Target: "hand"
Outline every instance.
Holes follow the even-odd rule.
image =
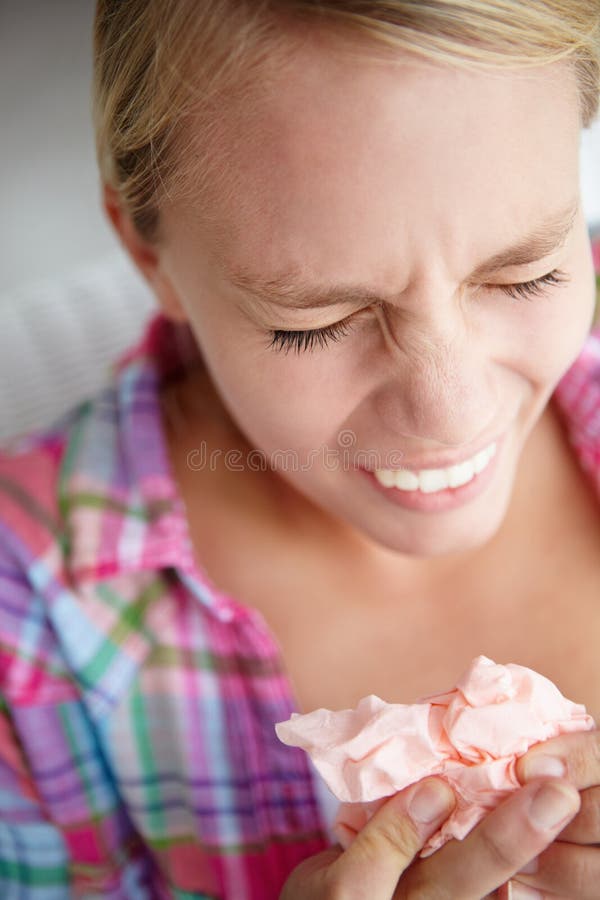
[[[581,806],[577,815],[559,834],[556,841],[542,853],[532,860],[527,872],[519,873],[514,880],[523,888],[526,884],[537,891],[531,897],[558,900],[596,900],[600,895],[600,845],[600,829],[600,730],[563,735],[538,744],[519,760],[516,769],[519,780],[526,784],[530,779],[560,774],[562,765],[563,776],[581,792]]]
[[[338,845],[305,860],[294,870],[284,885],[280,900],[360,900],[368,896],[372,900],[391,900],[399,878],[428,839],[443,823],[453,810],[455,803],[453,790],[439,778],[427,778],[396,794],[380,807],[344,852]]]
[[[382,806],[362,830],[346,851],[336,847],[303,861],[293,872],[284,887],[280,900],[384,900],[478,900],[489,895],[521,869],[525,863],[543,851],[578,811],[580,803],[579,793],[565,780],[535,781],[516,791],[482,821],[463,841],[450,841],[434,854],[424,859],[414,859],[429,836],[440,827],[451,811],[451,803],[428,823],[417,819],[415,801],[425,785],[436,785],[443,797],[452,798],[451,790],[439,779],[425,779],[393,797]]]

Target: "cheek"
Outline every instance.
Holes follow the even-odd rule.
[[[338,432],[361,399],[357,391],[367,392],[364,375],[357,381],[357,361],[342,345],[298,354],[294,350],[279,352],[269,349],[270,337],[256,326],[243,321],[239,315],[223,315],[223,306],[190,304],[189,321],[215,388],[230,417],[252,445],[265,451],[293,449],[310,451],[322,445],[335,445]]]
[[[357,402],[349,389],[340,355],[335,361],[325,350],[298,355],[293,351],[279,353],[240,342],[235,349],[230,339],[228,350],[219,349],[225,338],[213,334],[214,340],[207,340],[205,358],[218,392],[235,423],[254,446],[266,452],[281,450],[311,451],[321,446],[335,445],[336,435]]]
[[[253,429],[256,439],[264,449],[281,448],[293,448],[299,451],[311,451],[322,446],[335,446],[338,433],[354,410],[358,402],[351,385],[343,378],[343,365],[338,365],[332,360],[324,366],[327,349],[298,358],[267,360],[264,366],[265,377],[261,379],[261,384],[268,383],[269,387],[265,390],[257,389],[256,397],[260,397],[259,402],[252,403],[254,412],[250,414],[247,406],[241,404],[238,415],[248,421],[248,427]]]
[[[557,383],[579,355],[591,327],[594,312],[595,294],[593,266],[587,243],[577,253],[557,267],[569,275],[569,281],[550,289],[543,295],[519,302],[494,319],[493,328],[487,322],[485,328],[494,349],[494,358],[507,368],[516,370],[534,383],[549,387]]]
[[[590,254],[586,252],[579,255],[570,268],[571,280],[564,288],[558,288],[543,307],[540,324],[543,340],[538,342],[540,346],[537,355],[540,356],[543,347],[548,357],[547,364],[554,376],[561,377],[575,360],[580,352],[592,325],[595,299],[594,273]]]

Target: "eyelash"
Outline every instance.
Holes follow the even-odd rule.
[[[349,318],[320,329],[302,330],[270,330],[272,338],[269,348],[277,351],[295,349],[297,353],[312,349],[317,345],[322,349],[328,346],[328,341],[337,341],[346,336],[351,325]],[[544,292],[544,287],[569,282],[569,277],[562,271],[555,269],[545,275],[529,281],[508,285],[497,285],[496,287],[516,300],[530,300]]]

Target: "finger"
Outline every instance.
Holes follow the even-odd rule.
[[[455,806],[454,793],[445,782],[437,778],[428,778],[391,797],[373,816],[361,830],[350,846],[333,864],[327,872],[328,882],[333,895],[337,889],[348,900],[362,900],[365,896],[384,899],[391,898],[400,877],[430,836],[437,830]]]
[[[513,879],[509,882],[507,900],[576,900],[573,895],[559,895],[538,890],[521,883]]]
[[[461,841],[450,841],[433,855],[416,863],[406,875],[406,896],[430,897],[429,891],[438,900],[453,900],[459,896],[462,900],[476,900],[492,892],[509,879],[530,860],[542,852],[578,811],[580,803],[579,792],[567,782],[553,779],[534,782],[512,794]],[[404,896],[400,890],[399,899]]]
[[[306,896],[306,884],[310,885],[311,897],[315,900],[328,896],[326,888],[326,875],[330,865],[342,854],[342,849],[338,844],[319,853],[304,859],[290,874],[283,887],[278,900],[295,900],[299,897]]]
[[[600,849],[596,847],[589,847],[556,841],[537,857],[532,860],[523,870],[515,875],[514,879],[542,892],[546,891],[563,896],[568,896],[578,900],[598,900],[600,881]]]
[[[559,835],[559,840],[580,844],[600,844],[600,787],[595,787],[580,791],[581,801],[581,806],[578,814]]]
[[[600,731],[596,729],[592,731],[566,734],[535,745],[517,761],[516,770],[517,776],[522,784],[539,777],[566,777],[580,790],[600,784]]]

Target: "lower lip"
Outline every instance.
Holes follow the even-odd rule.
[[[501,441],[499,438],[496,442],[496,452],[484,470],[474,476],[472,480],[466,484],[455,488],[449,488],[433,493],[424,493],[419,490],[409,491],[403,491],[397,488],[388,488],[380,484],[372,471],[362,469],[358,470],[363,473],[375,487],[381,493],[390,501],[406,509],[424,512],[439,512],[453,510],[477,498],[487,487],[494,475],[501,447]]]

